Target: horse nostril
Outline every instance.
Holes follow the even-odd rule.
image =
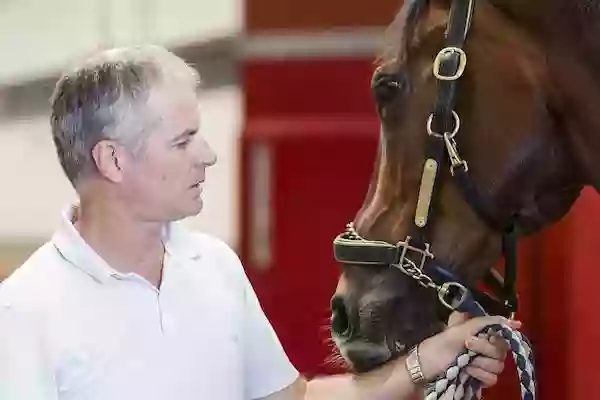
[[[332,315],[331,319],[331,323],[332,331],[337,335],[344,338],[349,338],[352,334],[352,326],[349,314],[343,298],[337,296],[332,299],[331,306]]]

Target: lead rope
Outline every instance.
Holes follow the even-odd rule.
[[[447,369],[445,374],[429,385],[426,390],[425,400],[469,400],[482,398],[482,390],[480,382],[466,373],[465,368],[472,360],[480,355],[467,349],[461,352],[453,364]],[[520,332],[504,325],[492,325],[487,327],[479,333],[478,337],[490,337],[497,334],[505,340],[512,352],[518,371],[521,391],[523,400],[534,400],[536,396],[536,380],[534,367],[533,354],[529,340]]]

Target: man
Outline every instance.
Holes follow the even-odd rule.
[[[0,289],[0,400],[168,400],[207,399],[223,400],[280,399],[405,399],[422,390],[411,379],[402,359],[361,377],[346,375],[316,379],[307,383],[290,363],[264,313],[235,253],[221,241],[205,234],[188,232],[173,221],[200,213],[202,188],[207,168],[217,162],[214,154],[200,133],[196,93],[198,78],[195,71],[174,55],[156,46],[105,51],[60,78],[52,98],[51,129],[60,164],[79,195],[79,202],[66,208],[58,231],[3,283]],[[470,348],[484,355],[468,371],[490,386],[502,370],[506,347],[470,337],[487,324],[509,321],[494,317],[460,321],[443,333],[420,344],[421,368],[427,380],[444,370],[468,341]]]

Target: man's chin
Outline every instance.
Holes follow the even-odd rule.
[[[171,221],[178,221],[193,217],[199,215],[203,208],[203,204],[201,200],[194,202],[196,203],[184,208],[181,208],[171,215],[169,219]]]

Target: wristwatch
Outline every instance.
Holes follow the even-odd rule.
[[[419,386],[425,384],[425,377],[422,371],[420,363],[419,352],[418,345],[411,348],[405,361],[406,368],[414,384]]]

